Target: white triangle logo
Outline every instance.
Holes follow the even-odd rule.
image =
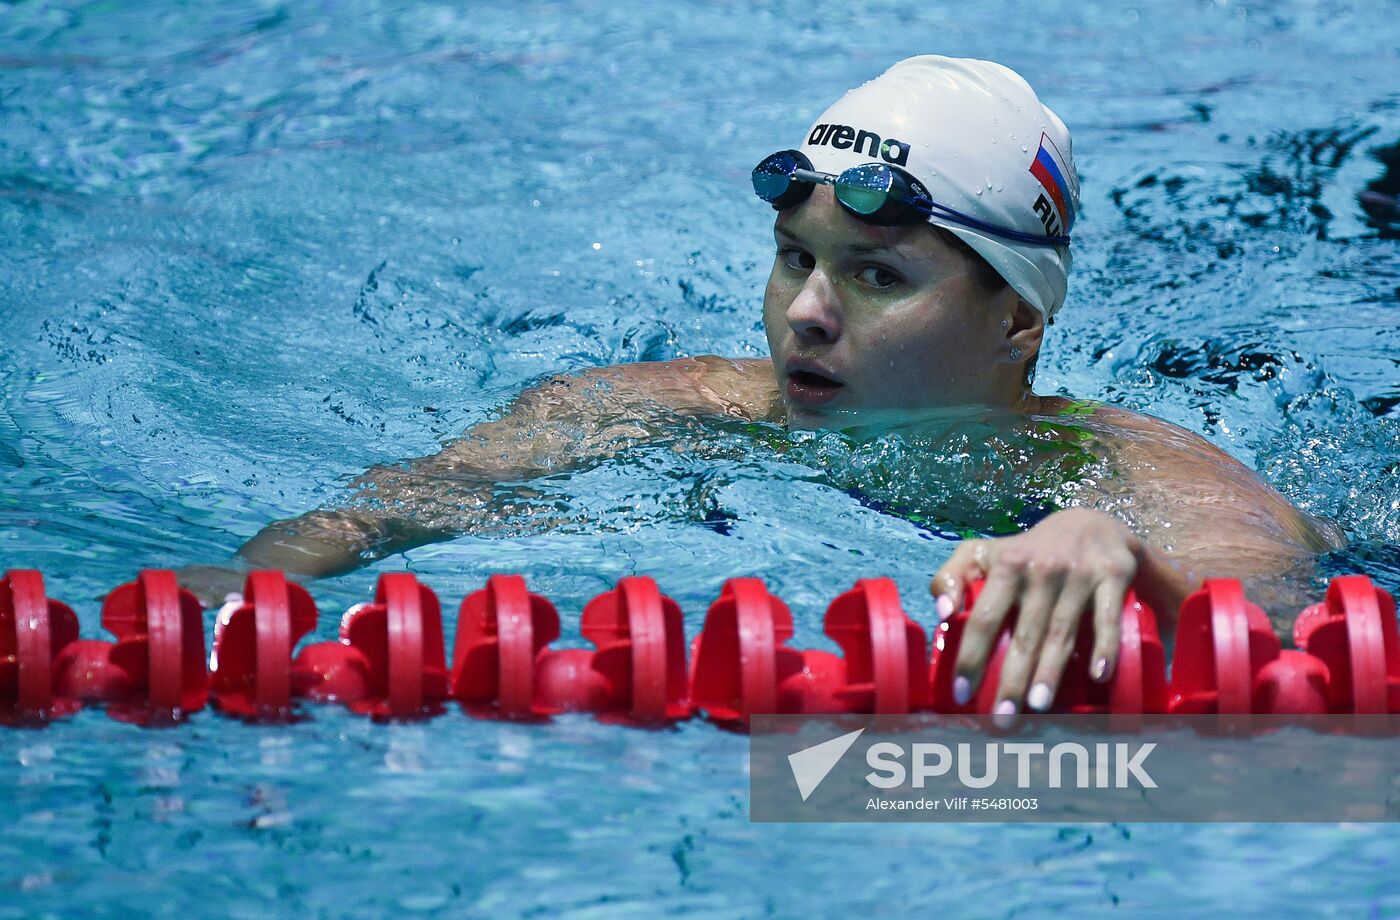
[[[789,763],[803,801],[807,801],[810,795],[824,780],[865,729],[860,729],[804,749],[788,756]]]

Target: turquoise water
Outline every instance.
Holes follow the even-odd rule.
[[[1362,565],[1393,591],[1400,587],[1400,261],[1393,232],[1369,223],[1355,196],[1383,172],[1377,149],[1400,141],[1400,23],[1383,3],[1042,3],[969,10],[970,4],[530,4],[503,8],[357,3],[0,5],[0,566],[39,568],[96,637],[99,597],[142,567],[218,560],[268,522],[334,499],[366,465],[429,452],[548,372],[692,354],[763,355],[760,304],[771,212],[752,200],[745,176],[757,158],[796,139],[826,102],[900,57],[930,51],[998,59],[1022,71],[1073,129],[1085,194],[1069,303],[1050,335],[1039,386],[1144,409],[1201,432],[1252,466],[1303,508],[1339,520],[1354,544],[1328,570]],[[0,732],[0,916],[173,914],[711,916],[929,912],[997,916],[1103,909],[1174,916],[1226,903],[1237,914],[1400,913],[1395,831],[1385,826],[753,826],[746,818],[745,740],[700,724],[640,733],[573,718],[537,728],[474,721],[454,713],[426,725],[382,726],[319,709],[295,727],[248,727],[205,712],[174,731],[139,731],[91,711],[45,730]],[[563,523],[545,530],[526,516],[314,586],[324,638],[381,572],[409,567],[453,608],[492,571],[518,570],[559,606],[570,638],[584,602],[623,574],[651,573],[682,606],[692,634],[724,577],[759,573],[795,609],[799,646],[816,646],[824,604],[861,575],[895,576],[914,616],[929,618],[923,584],[954,544],[851,499],[847,483],[719,436],[708,451],[641,450],[611,465],[541,482],[537,501]],[[859,469],[883,476],[888,457],[856,454]]]

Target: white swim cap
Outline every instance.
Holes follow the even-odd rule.
[[[818,118],[800,149],[818,171],[836,174],[871,160],[901,166],[927,187],[933,200],[989,224],[1039,236],[1068,235],[1078,209],[1079,187],[1067,128],[1016,72],[993,62],[928,55],[902,60],[877,78],[847,93]],[[1020,295],[1049,319],[1065,300],[1071,258],[1068,246],[1037,245],[998,237],[934,215],[928,221],[954,233],[993,266]]]

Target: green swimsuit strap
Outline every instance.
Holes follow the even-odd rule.
[[[1092,415],[1097,409],[1103,405],[1102,403],[1090,400],[1075,400],[1070,402],[1062,409],[1055,414],[1059,417],[1067,417]]]

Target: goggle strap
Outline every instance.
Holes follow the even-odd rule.
[[[909,202],[910,205],[930,215],[996,236],[1031,245],[1046,246],[1069,246],[1071,237],[1064,235],[1036,235],[986,222],[942,204],[925,199]]]

